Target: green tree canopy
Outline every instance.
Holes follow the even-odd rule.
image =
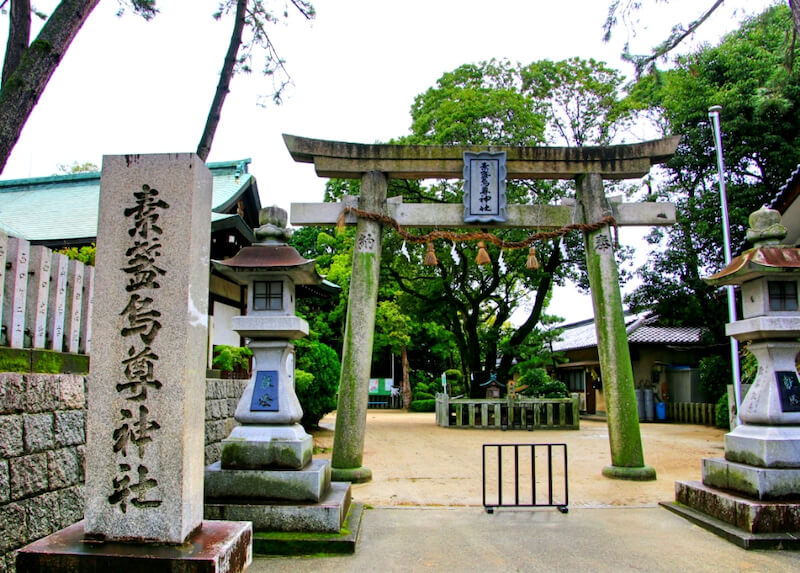
[[[396,142],[417,144],[536,145],[548,142],[573,145],[610,142],[631,115],[621,95],[622,78],[617,72],[594,60],[570,59],[562,62],[540,61],[525,66],[497,60],[465,65],[443,75],[432,88],[416,97],[412,109],[411,134]],[[484,376],[496,371],[499,379],[505,379],[522,349],[529,350],[526,340],[539,326],[553,281],[562,281],[575,270],[562,264],[561,239],[536,245],[540,269],[526,269],[528,250],[501,250],[489,245],[491,264],[480,266],[475,263],[478,248],[474,241],[438,242],[435,247],[437,263],[433,266],[423,266],[426,245],[406,244],[396,234],[389,234],[384,242],[384,275],[402,294],[396,298],[402,312],[414,318],[416,323],[436,322],[448,332],[457,347],[462,371],[471,376],[473,394],[477,394]],[[416,182],[391,182],[389,193],[414,202],[461,202],[462,185],[444,182],[424,186]],[[569,185],[550,182],[508,181],[506,194],[510,203],[548,203],[575,192]],[[516,328],[509,321],[533,292],[535,299]],[[534,230],[504,230],[495,232],[505,240],[521,240]],[[339,184],[334,194],[353,193]]]
[[[722,268],[723,263],[721,211],[717,183],[717,168],[712,129],[708,117],[709,105],[722,105],[721,121],[733,250],[743,248],[748,214],[775,197],[780,187],[800,161],[800,92],[791,12],[784,6],[776,6],[745,22],[741,29],[731,33],[717,46],[707,46],[691,54],[677,58],[673,70],[652,73],[642,78],[631,91],[631,102],[657,117],[663,132],[683,135],[675,157],[667,164],[666,181],[655,190],[658,196],[677,202],[679,223],[667,230],[654,231],[649,238],[650,243],[662,245],[639,271],[643,283],[628,299],[632,310],[655,309],[664,319],[677,324],[709,324],[721,338],[725,308],[715,297],[715,291],[704,284],[700,278]]]

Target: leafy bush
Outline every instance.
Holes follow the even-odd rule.
[[[559,381],[553,379],[549,376],[544,368],[531,368],[525,370],[521,373],[517,382],[517,387],[529,386],[522,391],[526,395],[542,398],[565,398],[570,396],[566,385]]]
[[[426,399],[422,400],[416,400],[411,402],[409,406],[409,411],[418,412],[435,412],[435,399]]]
[[[419,381],[414,388],[415,393],[419,392],[424,393],[430,393],[430,389],[429,385],[425,383],[420,382]]]
[[[249,359],[252,355],[252,351],[247,347],[239,347],[224,345],[217,345],[214,350],[215,355],[212,361],[212,365],[216,368],[225,371],[232,372],[238,368],[245,371],[249,369]]]
[[[730,429],[729,404],[727,390],[718,400],[715,406],[715,425],[720,428],[725,429]]]
[[[445,372],[450,396],[454,396],[467,393],[464,383],[464,377],[461,371],[456,369],[450,369]]]
[[[434,395],[428,392],[416,392],[413,394],[413,398],[415,401],[422,400],[430,400],[435,399]]]
[[[338,388],[341,366],[339,358],[335,350],[321,342],[305,339],[295,341],[297,368],[295,372],[295,383],[296,393],[303,410],[303,416],[301,423],[307,430],[317,427],[320,421],[324,415],[336,409]],[[302,382],[297,374],[299,372],[313,376],[310,382],[306,377]]]
[[[94,242],[89,246],[83,246],[79,248],[75,247],[67,247],[54,251],[57,253],[63,254],[72,260],[77,260],[89,266],[95,266],[96,246]]]
[[[699,380],[700,388],[705,392],[708,402],[715,402],[722,396],[727,394],[727,384],[729,384],[732,378],[730,362],[729,358],[725,356],[715,355],[711,355],[701,359],[699,363]]]

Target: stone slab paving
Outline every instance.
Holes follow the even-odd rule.
[[[484,572],[489,571],[594,571],[702,572],[741,571],[797,572],[800,568],[800,551],[746,551],[658,507],[607,509],[575,509],[564,515],[555,510],[499,510],[490,516],[480,508],[382,508],[366,510],[355,555],[317,558],[256,558],[247,572],[325,572],[378,571],[384,572],[433,571]]]

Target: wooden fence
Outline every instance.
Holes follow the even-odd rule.
[[[707,403],[666,403],[666,416],[669,421],[680,423],[707,425],[715,425],[715,404]]]
[[[27,240],[9,237],[0,232],[0,315],[2,319],[2,332],[0,345],[18,349],[45,349],[72,353],[89,354],[91,343],[91,321],[94,278],[94,269],[41,246],[31,246]]]
[[[436,397],[436,424],[445,427],[515,429],[579,429],[579,400],[577,396],[561,399],[451,399],[446,394],[438,393]]]

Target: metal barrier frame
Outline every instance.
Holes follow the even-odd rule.
[[[494,513],[494,508],[505,507],[555,507],[562,513],[568,513],[568,470],[567,447],[565,443],[538,443],[534,444],[482,444],[482,503],[488,514]],[[548,488],[548,503],[536,503],[536,447],[547,448]],[[531,449],[531,481],[532,503],[528,504],[520,503],[520,481],[519,450],[522,447]],[[503,448],[513,448],[514,462],[514,503],[503,503],[502,472],[502,456]],[[563,502],[554,503],[553,486],[553,447],[563,448],[564,468],[564,489]],[[498,481],[497,504],[487,504],[487,448],[497,448],[497,475]]]

